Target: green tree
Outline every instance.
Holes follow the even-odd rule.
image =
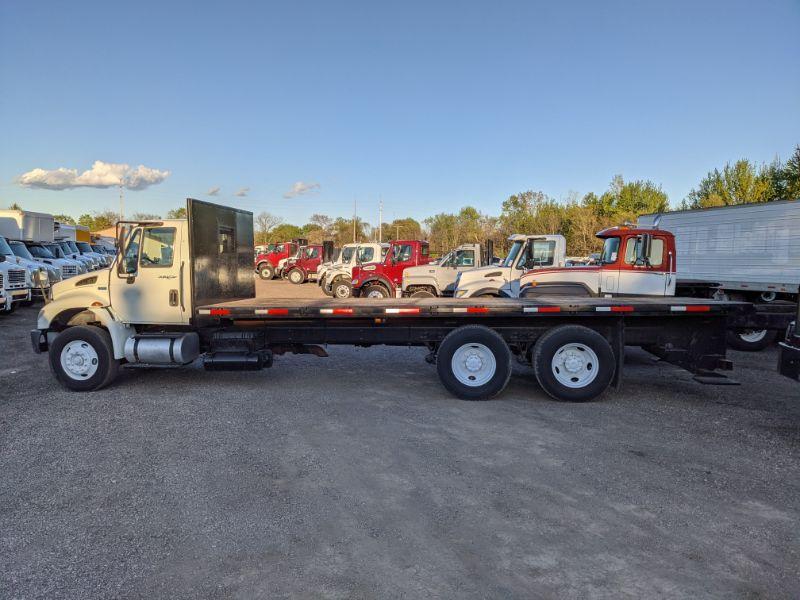
[[[348,219],[339,217],[334,220],[332,227],[333,231],[333,238],[336,245],[340,246],[343,244],[368,240],[368,225],[362,220],[357,218],[355,224],[355,240],[354,237],[354,222],[352,218]]]
[[[261,245],[265,244],[269,242],[270,232],[276,227],[281,224],[282,219],[265,211],[263,211],[254,218],[254,234],[255,243]]]
[[[784,165],[780,166],[777,171],[776,192],[777,199],[800,199],[800,145],[798,145],[791,156]]]
[[[613,215],[620,219],[636,220],[639,215],[666,211],[669,207],[668,195],[652,182],[645,180],[639,180],[625,183],[621,175],[616,175],[613,179],[609,188],[599,199],[599,214],[605,216]]]
[[[290,224],[283,223],[273,228],[269,233],[267,237],[267,243],[276,243],[289,241],[292,239],[303,237],[301,228]]]
[[[16,202],[14,202],[8,206],[8,209],[11,210],[23,210],[21,206]]]
[[[132,220],[138,221],[157,220],[161,220],[161,216],[153,213],[137,212],[132,215]]]
[[[167,219],[183,219],[187,218],[186,209],[185,207],[178,207],[167,212]]]
[[[777,198],[774,171],[774,165],[757,167],[747,159],[737,160],[732,166],[729,162],[722,170],[715,169],[707,174],[696,188],[691,191],[684,202],[684,206],[690,208],[700,208],[751,203],[766,202]]]
[[[69,215],[63,214],[53,215],[55,221],[68,224],[75,225],[76,223],[75,219]]]

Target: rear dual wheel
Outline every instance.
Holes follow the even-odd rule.
[[[512,365],[510,349],[504,339],[492,329],[479,325],[466,325],[452,331],[445,337],[438,349],[436,361],[438,374],[444,387],[457,397],[466,400],[487,400],[501,392],[506,386],[510,378]]]

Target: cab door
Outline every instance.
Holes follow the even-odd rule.
[[[187,301],[183,294],[188,293],[185,283],[185,258],[182,254],[184,233],[181,228],[170,226],[154,226],[135,228],[128,237],[122,260],[118,262],[116,272],[111,275],[110,289],[111,307],[117,319],[125,323],[144,324],[182,324],[188,322]]]
[[[667,246],[665,237],[656,235],[639,235],[628,237],[625,241],[625,248],[619,271],[618,293],[624,295],[646,295],[663,296],[667,294],[670,287],[668,263],[666,254]],[[649,248],[645,248],[646,260],[642,260],[642,244],[649,244]],[[644,239],[649,236],[649,242]]]
[[[385,272],[393,285],[399,289],[402,285],[402,274],[405,268],[415,265],[417,261],[414,252],[414,247],[410,244],[397,244],[392,247],[392,255],[388,258]]]
[[[321,262],[322,256],[322,247],[316,246],[312,246],[307,249],[307,252],[304,266],[307,273],[314,274],[316,273]]]

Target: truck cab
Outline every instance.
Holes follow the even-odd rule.
[[[600,231],[597,235],[604,243],[599,265],[591,266],[529,270],[519,279],[518,288],[509,285],[509,295],[513,297],[527,297],[561,295],[580,296],[602,296],[607,297],[631,295],[662,296],[673,296],[675,292],[676,253],[674,236],[669,231],[629,226],[618,226]]]
[[[27,275],[27,285],[31,290],[33,294],[43,299],[49,292],[50,286],[61,279],[60,271],[57,267],[38,263],[28,251],[23,242],[16,240],[10,240],[0,237],[0,252],[8,262],[26,271]]]
[[[314,245],[301,246],[298,251],[296,257],[288,259],[283,269],[286,277],[292,284],[301,284],[316,276],[318,268],[322,262],[323,250],[323,245],[319,244],[312,244]]]
[[[399,296],[401,291],[403,272],[407,268],[430,263],[429,246],[426,241],[414,240],[396,240],[391,242],[383,261],[353,266],[351,282],[353,297],[385,298]]]
[[[404,269],[402,281],[402,296],[407,297],[449,297],[454,295],[456,279],[461,272],[476,268],[494,264],[493,247],[490,241],[484,246],[477,243],[470,243],[462,244],[445,255],[440,260],[424,265]]]
[[[29,302],[31,299],[30,277],[27,270],[19,266],[14,262],[10,262],[3,250],[3,245],[7,243],[0,237],[0,314],[7,314],[13,311],[18,304]]]
[[[360,265],[383,261],[390,246],[388,243],[367,242],[363,243],[347,244],[343,246],[339,262],[332,264],[325,272],[324,277],[320,277],[320,286],[326,295],[341,298],[349,298],[352,294],[352,276],[353,268]]]
[[[25,242],[27,249],[36,262],[48,265],[52,265],[60,270],[62,279],[66,279],[75,276],[79,273],[79,262],[58,256],[53,253],[46,243],[42,242]]]
[[[271,280],[280,274],[284,265],[289,258],[295,256],[299,247],[297,241],[288,241],[280,243],[274,245],[271,250],[267,248],[268,251],[260,253],[256,256],[255,269],[261,279],[266,280]]]
[[[490,265],[461,272],[456,276],[454,296],[458,298],[483,297],[500,297],[509,295],[507,288],[510,283],[518,280],[528,269],[542,269],[565,266],[566,240],[562,235],[537,235],[515,234],[507,238],[511,245],[506,258],[498,265]]]
[[[93,271],[100,268],[98,261],[89,256],[82,254],[76,245],[74,241],[63,239],[57,239],[56,241],[62,249],[66,256],[71,259],[76,260],[82,263],[88,271]]]

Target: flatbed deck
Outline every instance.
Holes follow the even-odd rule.
[[[554,296],[514,299],[508,298],[482,298],[460,299],[449,298],[345,299],[248,298],[199,306],[196,312],[201,321],[224,319],[252,320],[328,318],[333,317],[340,318],[414,316],[421,317],[452,316],[504,316],[589,315],[628,315],[632,316],[722,314],[749,310],[751,305],[743,302],[717,301],[694,298],[662,297],[644,298],[604,298]]]

